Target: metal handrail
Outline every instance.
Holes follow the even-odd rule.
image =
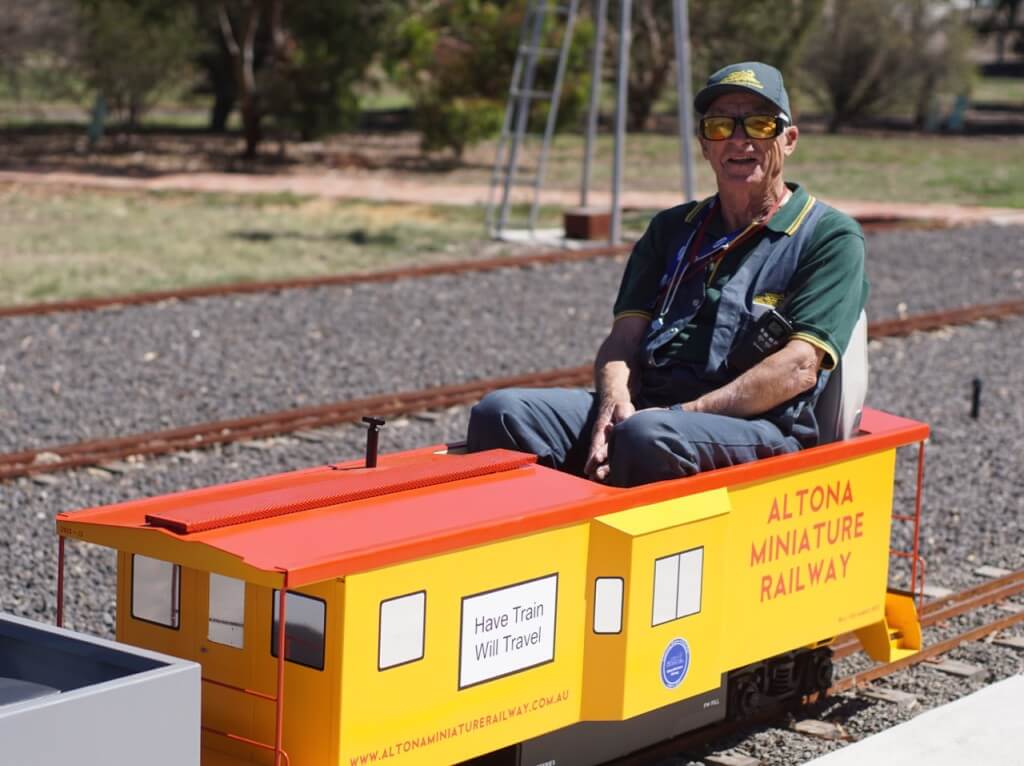
[[[204,676],[200,678],[204,682],[219,686],[272,702],[277,702],[276,696],[219,681]]]
[[[893,513],[892,520],[901,522],[913,524],[912,543],[912,550],[900,550],[890,547],[890,555],[910,560],[910,578],[908,591],[916,596],[917,603],[919,610],[924,603],[925,571],[925,561],[920,554],[920,535],[924,470],[924,459],[925,441],[921,440],[918,444],[917,476],[914,509],[913,515]]]
[[[203,676],[200,681],[234,691],[266,701],[277,703],[277,696],[220,681]],[[277,752],[275,746],[247,737],[206,726],[201,726],[201,730],[222,736],[228,739],[246,744],[272,752]],[[290,760],[287,752],[283,750],[279,751],[285,763],[290,766]]]
[[[282,756],[284,763],[290,766],[290,759],[286,751],[282,750],[277,750],[274,745],[267,744],[247,737],[223,731],[207,726],[201,726],[201,730],[210,733],[225,737],[225,738],[272,752],[278,753]]]

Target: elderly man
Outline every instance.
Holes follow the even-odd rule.
[[[784,182],[783,167],[799,141],[780,71],[761,62],[743,62],[716,71],[695,98],[701,150],[716,177],[717,195],[666,210],[656,215],[630,255],[614,307],[614,323],[595,360],[595,392],[563,389],[509,389],[488,394],[471,412],[468,449],[509,448],[538,454],[540,462],[622,487],[673,478],[814,446],[820,438],[813,407],[847,343],[867,298],[863,236],[855,221],[815,199],[797,184]]]

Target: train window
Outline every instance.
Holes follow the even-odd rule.
[[[701,547],[660,558],[655,561],[652,625],[657,625],[701,612],[701,598],[703,558],[703,548]]]
[[[600,577],[595,579],[593,632],[597,634],[619,634],[622,629],[622,619],[624,584],[623,578],[617,577]]]
[[[209,579],[209,597],[208,640],[236,648],[244,648],[244,616],[245,582],[238,579],[211,573]]]
[[[381,601],[379,619],[378,671],[420,660],[424,655],[425,615],[425,591],[417,592]]]
[[[172,563],[136,554],[132,558],[132,618],[175,629],[179,628],[180,598],[180,567]]]
[[[324,657],[326,610],[326,604],[322,600],[289,591],[286,596],[286,614],[285,637],[286,649],[285,660],[319,670],[324,670]],[[279,615],[279,591],[273,590],[273,613],[271,639],[271,655],[277,657],[277,635]]]

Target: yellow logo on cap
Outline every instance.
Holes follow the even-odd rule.
[[[763,90],[764,87],[757,78],[753,70],[739,70],[729,74],[720,81],[720,84],[733,84],[751,86]]]

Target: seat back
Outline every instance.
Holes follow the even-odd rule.
[[[867,331],[867,316],[862,310],[846,348],[842,352],[840,361],[831,372],[829,379],[815,406],[815,413],[819,429],[819,443],[823,444],[848,438],[858,431],[868,384]]]

